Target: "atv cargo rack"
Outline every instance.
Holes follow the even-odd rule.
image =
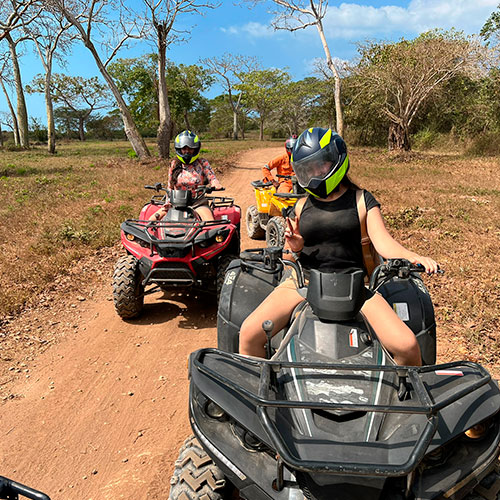
[[[253,405],[259,421],[279,459],[295,470],[312,473],[376,476],[405,476],[417,467],[429,449],[439,447],[439,438],[430,446],[439,424],[440,412],[456,402],[485,386],[491,381],[491,376],[483,367],[473,362],[461,361],[421,367],[329,363],[291,362],[277,361],[246,357],[214,349],[200,349],[190,356],[190,375],[194,385],[230,415],[231,411],[228,401],[241,396],[249,410]],[[270,414],[281,409],[294,410],[298,409],[330,411],[335,410],[369,412],[385,414],[396,413],[421,416],[418,424],[420,434],[411,435],[408,459],[403,463],[378,463],[358,462],[356,450],[360,443],[331,441],[332,445],[340,446],[344,449],[353,448],[353,461],[317,460],[304,459],[293,452]],[[279,399],[279,392],[275,390],[278,378],[283,369],[308,369],[300,374],[305,379],[313,370],[335,372],[389,372],[406,379],[412,388],[413,398],[396,405],[384,404],[335,403],[320,401]],[[373,440],[369,444],[371,451],[368,456],[376,456],[377,450],[389,448],[391,444]],[[447,383],[452,384],[439,395],[433,394],[430,387],[443,389]],[[454,409],[461,419],[468,406],[464,405]],[[300,435],[301,444],[308,442],[308,436]],[[243,380],[236,375],[243,374],[244,386],[234,380]],[[345,374],[346,383],[355,377]],[[222,365],[227,376],[220,374]],[[311,437],[311,446],[318,446]],[[247,381],[255,376],[255,383]],[[484,387],[484,393],[492,389]],[[333,450],[329,456],[337,456]]]
[[[50,500],[49,496],[41,492],[17,482],[2,476],[0,476],[0,498],[14,499],[18,499],[18,495],[21,495],[27,498],[34,500]]]

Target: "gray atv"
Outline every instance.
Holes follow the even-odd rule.
[[[306,289],[300,267],[281,258],[281,248],[247,251],[229,266],[220,298],[218,316],[218,349],[201,349],[191,354],[189,365],[190,388],[189,411],[194,437],[187,440],[176,462],[169,499],[205,499],[242,498],[250,500],[279,499],[372,500],[497,499],[500,486],[498,463],[500,444],[500,390],[484,367],[466,360],[436,365],[436,330],[432,302],[420,275],[423,269],[399,258],[379,265],[370,282],[370,289],[380,292],[417,336],[424,363],[423,367],[398,366],[359,312],[365,299],[364,273],[360,269],[347,274],[329,274],[311,271]],[[268,335],[267,360],[237,355],[238,332],[244,318],[274,289],[287,265],[293,265],[306,300],[293,312],[291,323],[271,341],[272,322],[264,321],[263,328]]]

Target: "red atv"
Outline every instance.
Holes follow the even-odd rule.
[[[194,196],[190,190],[167,190],[160,182],[153,186],[144,186],[157,192],[142,209],[139,218],[126,220],[121,226],[121,240],[128,254],[120,258],[116,263],[113,276],[113,293],[115,308],[119,316],[126,319],[137,317],[142,310],[145,295],[161,290],[184,289],[197,289],[212,292],[218,295],[223,283],[226,268],[233,259],[238,257],[240,250],[240,225],[241,211],[232,198],[213,196],[207,196],[210,207],[214,215],[214,221],[202,221],[192,207],[200,197],[217,190],[207,186],[198,187]],[[161,220],[148,220],[164,204],[170,205],[166,214]]]

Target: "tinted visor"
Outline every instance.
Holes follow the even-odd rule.
[[[198,148],[200,145],[199,139],[195,144],[195,138],[194,136],[185,134],[187,135],[182,135],[178,137],[179,140],[175,142],[175,148],[180,150],[181,149],[186,146],[191,148],[194,149]]]
[[[327,178],[336,167],[331,160],[331,155],[327,148],[324,148],[309,157],[302,160],[293,162],[293,168],[299,184],[304,188],[309,187],[314,187]]]

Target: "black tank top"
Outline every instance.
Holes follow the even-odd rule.
[[[349,189],[338,198],[332,201],[320,201],[312,196],[308,197],[300,215],[299,230],[304,239],[304,247],[300,256],[300,263],[306,269],[315,269],[325,272],[335,272],[344,271],[351,268],[364,268],[361,244],[361,231],[356,202],[356,190]],[[367,212],[380,204],[369,191],[363,190]]]

